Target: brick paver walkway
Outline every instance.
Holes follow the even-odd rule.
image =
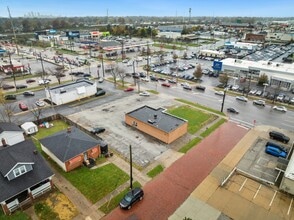
[[[144,186],[145,196],[144,201],[137,204],[129,211],[125,211],[118,208],[102,219],[142,219],[146,220],[161,219],[167,219],[187,198],[191,193],[219,163],[230,151],[248,131],[232,122],[228,122],[223,125],[208,137],[203,140],[196,148],[192,149],[185,155],[175,162],[161,174],[157,176],[154,180],[149,182]]]

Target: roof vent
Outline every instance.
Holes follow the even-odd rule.
[[[3,147],[6,147],[7,145],[6,141],[3,137],[1,140]]]
[[[154,119],[157,119],[157,114],[154,114]]]
[[[39,153],[37,152],[39,151],[35,150],[32,152],[36,155]]]
[[[68,127],[67,129],[67,133],[71,133],[71,127]]]

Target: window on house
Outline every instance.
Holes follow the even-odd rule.
[[[17,168],[13,171],[15,176],[16,177],[17,177],[25,173],[26,173],[26,168],[23,164],[23,166],[21,166]]]

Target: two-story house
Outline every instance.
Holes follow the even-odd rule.
[[[10,124],[12,125],[5,124],[1,127],[4,123],[0,123],[0,133],[2,140],[0,148],[0,204],[5,214],[9,214],[19,208],[31,203],[37,197],[52,189],[52,178],[54,174],[42,156],[37,150],[34,144],[31,140],[25,140],[19,137],[18,136],[16,125]],[[15,143],[15,139],[16,139],[20,142]],[[13,145],[8,144],[6,143],[14,143]],[[14,140],[10,139],[16,137]],[[20,130],[22,135],[21,128]]]

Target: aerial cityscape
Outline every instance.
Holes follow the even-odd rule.
[[[104,1],[31,1],[1,0],[0,5],[0,202],[0,219],[48,220],[149,219],[189,220],[294,219],[294,52],[294,1],[251,1],[247,2],[191,1]]]

